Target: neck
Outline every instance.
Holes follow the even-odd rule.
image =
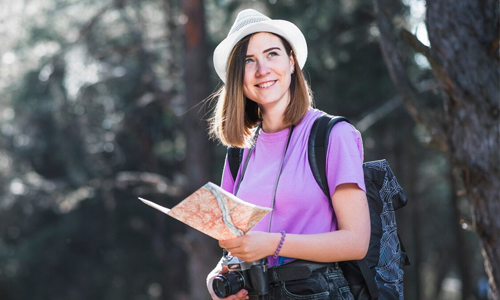
[[[271,108],[267,107],[261,107],[262,119],[262,130],[267,133],[273,133],[281,131],[291,126],[292,125],[283,121],[284,114],[286,107],[275,106]]]
[[[289,127],[290,127],[291,124],[286,123],[283,121],[284,113],[282,112],[268,112],[270,111],[264,112],[263,110],[262,115],[262,130],[267,133],[273,133],[281,131]]]
[[[286,124],[281,120],[283,119],[277,120],[267,120],[266,122],[265,118],[262,123],[262,130],[266,133],[275,133],[283,130],[289,127],[290,125],[291,124]]]

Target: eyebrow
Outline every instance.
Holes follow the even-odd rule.
[[[272,47],[267,49],[262,52],[262,53],[266,53],[274,50],[279,50],[279,51],[283,50],[281,48],[276,46],[277,47]],[[246,57],[252,57],[255,55],[250,54],[252,55],[246,55]]]

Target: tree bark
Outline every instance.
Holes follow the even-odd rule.
[[[461,188],[459,183],[460,179],[455,177],[453,167],[450,167],[449,176],[452,188],[451,195],[451,216],[452,224],[451,224],[454,234],[455,241],[454,242],[456,251],[455,260],[457,264],[460,278],[462,282],[462,293],[461,298],[456,300],[464,300],[471,295],[472,295],[474,286],[471,274],[471,263],[469,259],[469,253],[467,245],[465,241],[465,232],[462,228],[460,222],[460,218],[459,199],[458,192]]]
[[[383,9],[389,5],[387,0],[375,0],[378,7],[377,20],[381,34],[380,43],[391,77],[407,102],[412,104],[410,113],[414,119],[425,127],[445,134],[433,135],[444,139],[436,144],[450,155],[453,166],[459,169],[464,183],[471,208],[475,230],[480,237],[485,266],[495,300],[499,298],[500,282],[500,209],[499,193],[500,189],[499,122],[500,108],[498,41],[499,33],[499,20],[497,0],[478,1],[474,0],[436,0],[427,2],[427,17],[426,22],[431,48],[421,45],[413,48],[425,55],[430,61],[433,71],[443,90],[445,113],[443,127],[437,127],[435,122],[423,117],[420,112],[428,109],[420,105],[404,69],[402,61],[397,51],[396,40],[393,34],[394,29],[387,11]]]
[[[188,181],[186,187],[189,194],[210,180],[211,153],[206,130],[207,125],[204,119],[206,115],[202,102],[209,94],[208,49],[205,36],[205,27],[204,4],[203,0],[182,0],[181,5],[182,14],[186,19],[184,26],[184,75],[186,103],[186,113],[183,120],[184,130],[186,141],[186,152],[184,172]],[[206,277],[218,261],[215,249],[216,241],[195,230],[189,229],[184,237],[182,243],[188,254],[188,268],[190,283],[189,299],[208,299],[209,295],[206,286]]]

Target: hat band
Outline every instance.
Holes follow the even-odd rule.
[[[269,18],[261,17],[256,16],[258,17],[253,17],[242,21],[235,26],[228,35],[230,35],[233,33],[238,31],[242,28],[250,24],[262,22],[270,20]]]

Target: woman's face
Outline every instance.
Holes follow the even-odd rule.
[[[246,55],[243,92],[246,97],[254,101],[263,109],[278,105],[286,107],[290,98],[289,89],[291,81],[291,74],[294,68],[294,62],[292,56],[286,51],[281,39],[277,36],[270,33],[263,32],[255,34],[250,38]]]

